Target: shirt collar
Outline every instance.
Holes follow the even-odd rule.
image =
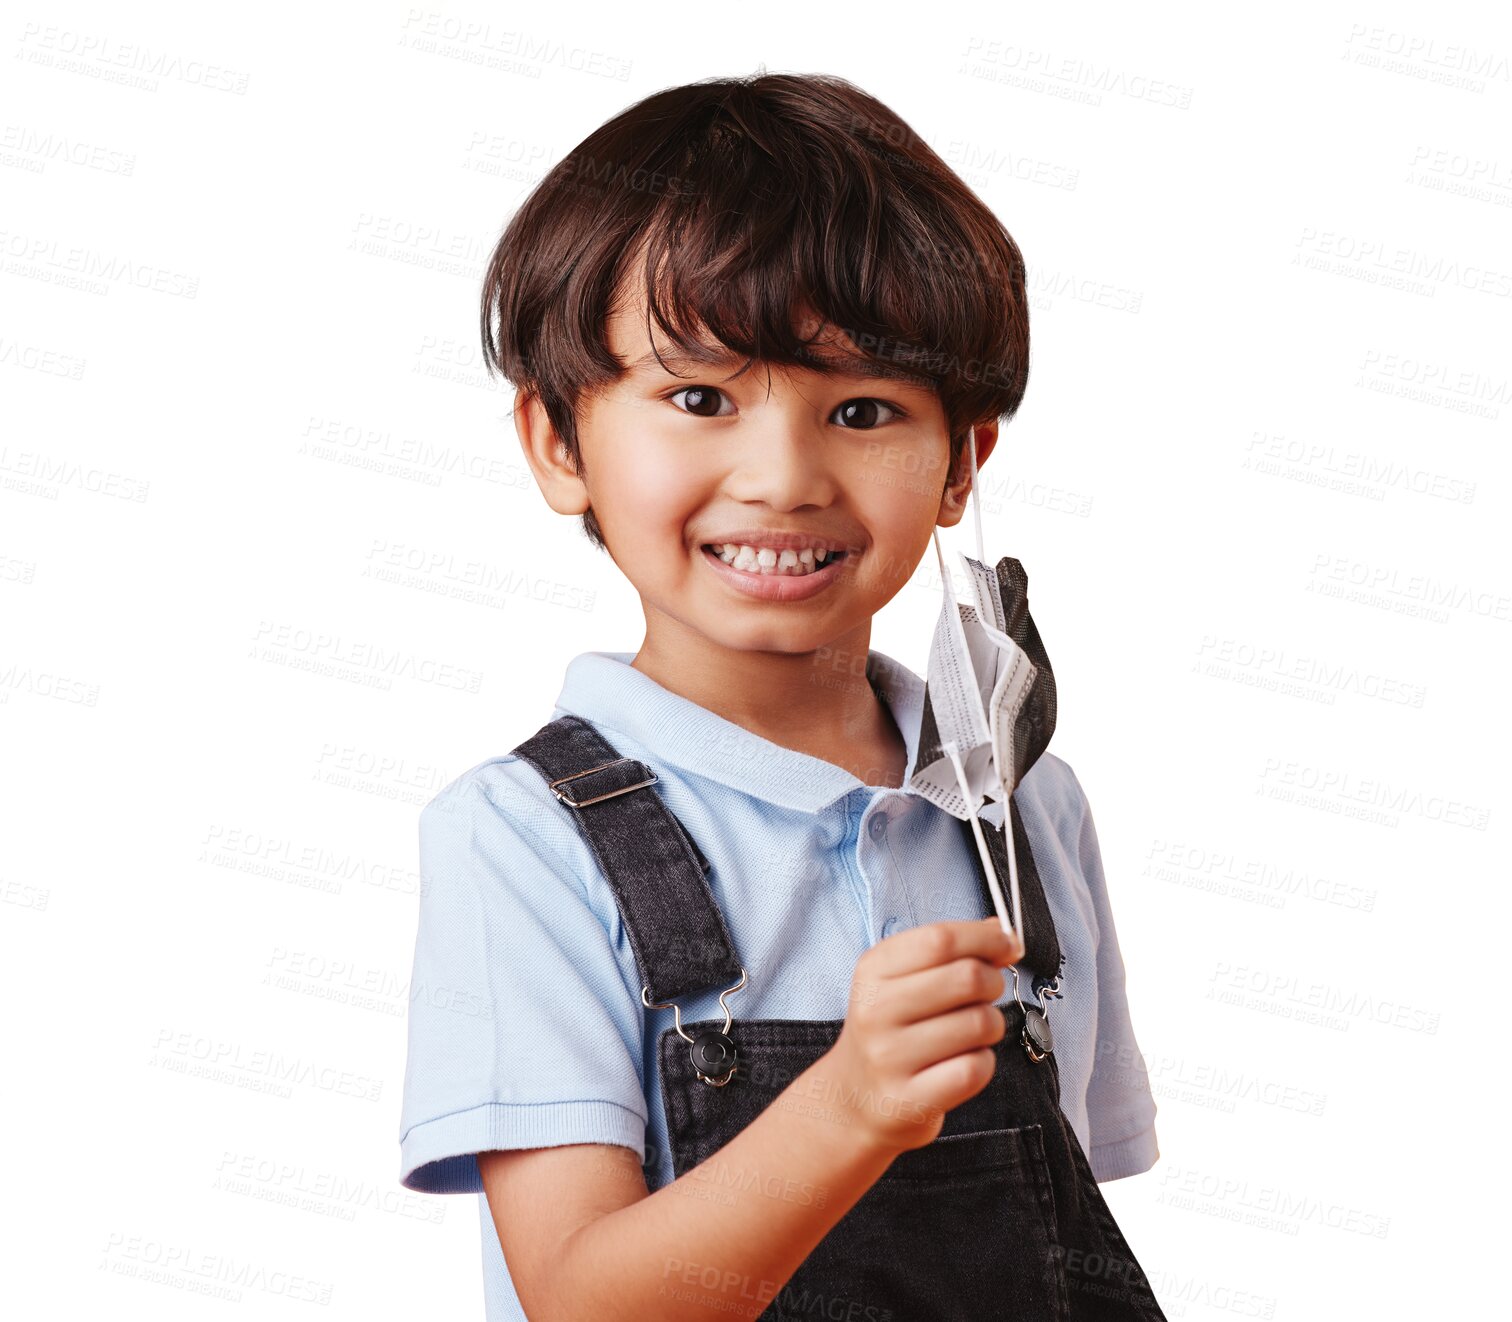
[[[616,732],[630,737],[646,750],[654,766],[656,760],[790,809],[817,813],[866,783],[840,767],[816,757],[778,745],[669,690],[632,666],[633,652],[588,651],[569,662],[556,710],[580,716],[604,730],[611,743]],[[903,793],[914,770],[924,698],[925,681],[898,661],[871,648],[865,672],[886,703],[906,743],[907,759]]]

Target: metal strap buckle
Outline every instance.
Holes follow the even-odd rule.
[[[561,784],[608,768],[624,762],[636,762],[636,758],[620,757],[604,764],[550,781],[549,786],[556,797],[569,807],[579,808],[655,783],[658,779],[655,772],[651,771],[648,778],[633,784],[606,792],[585,800],[573,800],[557,788]]]
[[[1059,997],[1061,993],[1058,974],[1053,983],[1041,986],[1035,993],[1040,1003],[1039,1007],[1025,1006],[1019,994],[1019,977],[1017,964],[1010,966],[1013,979],[1014,996],[1023,1014],[1024,1021],[1021,1036],[1021,1040],[1031,1060],[1037,1063],[1048,1057],[1053,1049],[1053,1036],[1049,1022],[1047,997]]]
[[[643,986],[642,1001],[649,1008],[674,1008],[674,1028],[691,1046],[691,1058],[697,1078],[709,1086],[724,1087],[735,1076],[739,1051],[728,1034],[732,1021],[732,1014],[725,998],[744,987],[748,980],[747,972],[742,966],[740,981],[720,993],[719,1001],[725,1015],[723,1030],[704,1030],[694,1039],[681,1025],[681,1010],[675,1001],[655,1002],[650,1000],[649,985]]]

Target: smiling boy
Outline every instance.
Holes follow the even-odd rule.
[[[567,463],[539,399],[527,398],[516,417],[526,457],[549,505],[560,514],[593,512],[612,557],[640,595],[646,618],[645,638],[631,665],[664,687],[770,741],[846,768],[865,783],[903,784],[905,742],[885,704],[865,682],[823,684],[837,657],[866,659],[873,616],[907,584],[936,526],[959,522],[966,492],[959,480],[944,492],[950,450],[941,402],[931,385],[893,373],[880,378],[826,348],[840,336],[807,310],[797,330],[835,365],[828,371],[766,364],[758,372],[715,343],[707,363],[692,362],[659,334],[648,339],[643,293],[632,286],[607,321],[607,342],[618,360],[637,364],[625,377],[585,403],[578,422],[582,475]],[[976,428],[979,463],[995,444],[996,423]]]
[[[586,652],[571,662],[551,721],[511,752],[475,765],[421,814],[422,899],[413,984],[450,992],[412,999],[400,1148],[407,1188],[479,1194],[489,1319],[762,1317],[1158,1319],[1163,1316],[1095,1185],[1154,1164],[1154,1108],[1129,1017],[1122,962],[1089,806],[1069,765],[1039,748],[1013,795],[1015,839],[1006,847],[1001,803],[982,809],[1046,917],[1029,952],[989,914],[982,866],[955,819],[910,790],[927,708],[923,680],[870,647],[872,617],[909,582],[936,529],[960,522],[973,481],[1027,385],[1028,328],[1021,256],[1000,222],[890,110],[842,79],[768,74],[675,87],[636,104],[589,136],[540,183],[502,236],[485,281],[482,330],[490,359],[517,387],[517,437],[544,499],[607,551],[642,599],[646,633],[636,653]],[[1024,1007],[1003,971],[1057,975],[1054,1051],[1026,1051]]]

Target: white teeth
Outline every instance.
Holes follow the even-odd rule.
[[[836,553],[827,550],[811,548],[777,550],[772,548],[728,543],[715,545],[715,549],[724,562],[742,571],[767,575],[802,576],[824,566]]]

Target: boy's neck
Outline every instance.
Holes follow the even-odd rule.
[[[725,650],[669,659],[645,642],[630,664],[665,688],[768,741],[836,765],[868,785],[901,786],[907,763],[907,745],[889,708],[864,671],[870,644],[844,649],[830,647],[814,653],[736,652]]]

